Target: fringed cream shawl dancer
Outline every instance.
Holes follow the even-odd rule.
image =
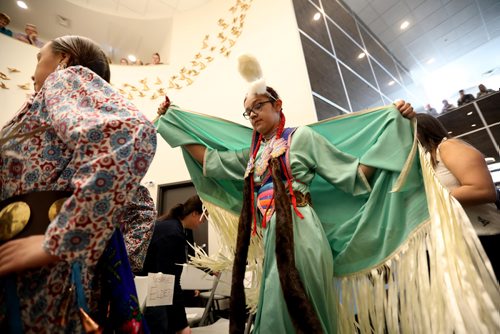
[[[245,100],[246,114],[255,130],[219,119],[185,111],[172,107],[157,123],[158,130],[171,146],[183,146],[187,166],[199,194],[207,206],[226,244],[219,257],[197,257],[192,262],[210,266],[215,270],[231,268],[234,253],[231,333],[242,332],[244,319],[242,276],[245,270],[254,272],[260,291],[251,290],[246,294],[248,306],[256,308],[255,333],[321,332],[329,333],[374,332],[437,332],[442,333],[492,332],[499,328],[499,291],[479,245],[459,217],[456,224],[446,217],[458,211],[453,201],[435,200],[444,194],[441,188],[426,195],[416,156],[416,144],[410,122],[402,118],[393,106],[338,117],[308,126],[290,130],[285,128],[281,101],[275,92],[263,83],[255,83]],[[423,170],[427,189],[436,189],[427,165]],[[202,145],[201,156],[192,148]],[[260,80],[262,75],[254,75],[250,81]],[[255,217],[259,222],[253,234]],[[429,216],[428,203],[439,207],[431,207]]]

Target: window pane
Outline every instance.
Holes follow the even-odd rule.
[[[342,110],[330,104],[329,104],[322,100],[314,96],[314,102],[316,110],[318,120],[322,120],[336,116],[344,114]]]
[[[392,58],[385,49],[380,46],[378,42],[374,39],[362,28],[361,31],[362,36],[365,43],[365,46],[369,54],[373,57],[393,76],[399,80],[398,73],[396,69],[396,66]]]
[[[323,7],[326,15],[345,31],[358,43],[362,45],[361,39],[359,35],[358,29],[355,21],[351,14],[342,7],[337,1],[333,0],[322,0]]]
[[[375,107],[380,106],[384,104],[379,92],[375,90],[345,67],[341,65],[341,70],[353,111],[357,111],[361,110]]]
[[[336,56],[340,60],[365,79],[375,86],[376,84],[371,68],[368,62],[368,57],[366,56],[359,58],[360,54],[364,54],[364,51],[360,48],[339,29],[333,24],[329,22],[329,27],[333,42]]]
[[[348,111],[349,109],[346,96],[340,77],[335,59],[308,39],[306,36],[301,35],[302,45],[306,62],[309,78],[312,90],[323,97],[335,103]]]
[[[294,0],[293,3],[298,25],[301,30],[323,47],[330,52],[333,52],[331,47],[331,43],[326,29],[326,25],[324,19],[322,18],[317,21],[313,20],[313,16],[318,12],[318,9],[308,1]]]

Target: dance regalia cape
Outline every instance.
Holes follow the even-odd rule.
[[[331,118],[308,126],[342,151],[359,158],[360,163],[377,168],[370,182],[372,190],[368,196],[353,196],[338,189],[317,175],[313,179],[310,189],[314,209],[319,217],[331,247],[334,263],[335,286],[338,292],[338,333],[394,331],[408,333],[486,333],[500,330],[500,292],[490,264],[466,215],[459,204],[438,182],[431,166],[418,146],[411,124],[392,106],[380,108]],[[207,207],[222,243],[219,254],[208,257],[200,249],[192,260],[195,265],[207,266],[217,271],[231,268],[235,245],[238,218],[241,208],[243,180],[222,180],[203,176],[203,168],[183,149],[184,158],[197,192]],[[229,150],[240,151],[240,157],[248,159],[253,129],[221,119],[186,111],[172,105],[167,113],[156,122],[157,130],[172,147],[190,144],[200,144],[222,151]],[[258,287],[263,257],[260,232],[251,239],[248,261],[248,270],[253,272],[253,288],[247,291],[247,305],[254,310],[258,299]]]

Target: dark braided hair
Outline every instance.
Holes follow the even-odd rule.
[[[274,190],[276,225],[276,258],[280,281],[287,308],[297,333],[322,333],[322,326],[313,307],[308,298],[295,263],[294,253],[293,222],[290,199],[282,179],[282,171],[280,157],[270,160],[269,166],[272,177]],[[243,282],[246,269],[252,222],[255,218],[253,198],[254,194],[253,180],[254,176],[252,171],[244,181],[243,205],[239,220],[237,242],[233,267],[230,306],[231,310],[230,317],[230,334],[243,333],[245,328],[246,306]],[[285,117],[281,110],[278,130],[276,135],[279,139],[284,131]],[[266,94],[276,101],[280,97],[272,87],[266,87]],[[262,138],[259,134],[256,147],[251,153],[255,159]],[[258,134],[254,133],[254,137]]]

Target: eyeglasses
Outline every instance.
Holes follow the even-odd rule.
[[[246,109],[244,113],[242,114],[245,119],[249,119],[252,112],[256,113],[256,114],[260,113],[265,103],[272,103],[275,101],[273,100],[268,100],[266,101],[258,102],[251,108]]]

